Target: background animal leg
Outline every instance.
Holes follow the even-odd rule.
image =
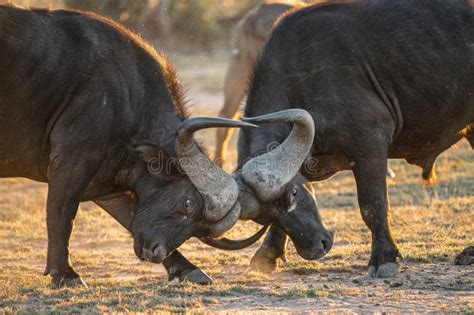
[[[243,56],[242,52],[237,52],[231,59],[226,76],[224,90],[224,105],[219,113],[219,117],[232,119],[236,117],[238,113],[239,107],[246,93],[249,77],[250,77],[252,62]],[[224,128],[217,128],[216,133],[216,146],[215,161],[218,166],[223,167],[226,156],[226,148],[232,134],[232,129]]]

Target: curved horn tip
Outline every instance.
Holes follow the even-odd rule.
[[[181,134],[185,132],[191,134],[202,129],[213,128],[245,128],[249,127],[254,128],[258,128],[258,126],[253,124],[241,121],[217,117],[193,117],[183,121],[178,128],[177,134]]]
[[[214,238],[204,237],[206,238],[200,238],[200,241],[212,247],[224,250],[240,250],[246,248],[250,246],[260,239],[267,230],[270,225],[264,225],[261,229],[251,236],[246,239],[240,240],[233,240],[223,237],[218,239]]]
[[[302,119],[305,120],[311,120],[313,119],[310,113],[303,109],[297,108],[288,109],[269,113],[258,116],[252,117],[248,117],[242,116],[241,119],[242,121],[250,123],[255,123],[278,122],[296,122]]]
[[[235,121],[236,123],[234,127],[237,128],[241,127],[244,128],[248,127],[251,128],[259,128],[259,126],[254,124],[242,121]]]
[[[266,115],[262,116],[252,117],[242,117],[240,118],[243,122],[248,123],[258,123],[271,122],[271,121],[267,119]]]
[[[255,117],[249,117],[241,116],[240,119],[241,121],[247,123],[254,120]]]

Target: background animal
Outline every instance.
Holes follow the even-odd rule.
[[[297,1],[285,2],[273,2],[269,1],[261,4],[251,10],[236,24],[231,33],[231,55],[225,79],[224,88],[224,103],[219,113],[219,117],[231,118],[239,116],[238,111],[244,97],[247,91],[253,68],[267,38],[270,33],[277,18],[285,12],[292,9],[303,7],[305,3]],[[230,129],[222,129],[216,132],[215,153],[214,161],[219,165],[223,166],[226,156],[226,148],[232,134]]]

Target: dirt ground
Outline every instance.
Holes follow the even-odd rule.
[[[298,256],[290,243],[286,263],[281,263],[279,269],[271,275],[248,271],[248,264],[258,245],[236,252],[225,252],[210,248],[194,239],[182,246],[182,253],[215,279],[212,285],[204,286],[175,282],[168,283],[163,267],[138,261],[133,253],[131,236],[103,211],[91,203],[82,204],[77,217],[71,243],[72,263],[88,284],[89,288],[53,290],[49,288],[49,278],[41,275],[45,264],[47,242],[45,216],[46,185],[22,179],[0,179],[0,313],[19,312],[175,312],[198,313],[210,312],[235,313],[259,312],[300,313],[363,313],[474,312],[474,266],[457,266],[453,264],[454,256],[467,246],[474,244],[474,153],[465,141],[440,156],[437,164],[438,182],[435,196],[428,195],[421,184],[420,170],[402,161],[389,161],[398,177],[389,180],[392,207],[391,218],[393,232],[404,258],[400,275],[393,279],[377,280],[366,278],[366,266],[370,252],[370,235],[358,212],[355,184],[351,173],[344,172],[327,181],[314,184],[322,216],[327,227],[336,232],[334,247],[327,256],[316,262],[305,261]],[[180,75],[189,90],[188,95],[195,105],[193,112],[200,115],[215,115],[222,102],[222,89],[226,60],[224,55],[211,56],[197,56],[191,60],[178,56],[172,56],[177,62]],[[232,230],[228,235],[241,238],[257,230],[257,225],[245,221]],[[204,143],[212,148],[214,132],[206,131],[198,135]],[[235,137],[231,143],[230,158],[235,161]]]

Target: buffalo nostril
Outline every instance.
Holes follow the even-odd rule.
[[[150,249],[146,248],[143,248],[142,254],[143,258],[144,259],[148,261],[150,261],[153,257],[153,253]]]
[[[323,251],[326,255],[328,246],[328,241],[324,240],[321,241],[321,242],[323,245]]]
[[[322,248],[325,255],[329,250],[331,246],[331,245],[329,240],[322,240],[321,242],[322,244]]]
[[[156,246],[153,251],[153,255],[155,259],[161,261],[165,259],[167,255],[167,250],[162,246]]]
[[[157,263],[161,263],[167,256],[167,252],[166,248],[157,244],[151,249],[147,248],[143,248],[142,253],[142,259],[150,262]]]

